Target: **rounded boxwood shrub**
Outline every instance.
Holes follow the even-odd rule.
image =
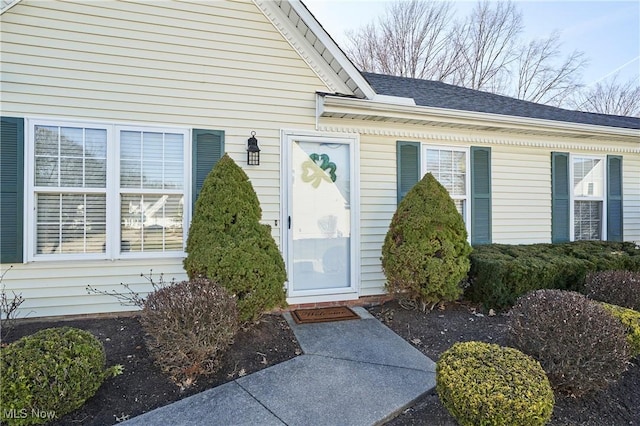
[[[626,337],[629,347],[631,357],[635,357],[640,355],[640,312],[619,306],[605,303],[602,303],[602,306],[622,323],[626,331]]]
[[[236,296],[240,320],[245,323],[256,321],[265,311],[286,305],[284,286],[286,279],[285,265],[280,252],[272,236],[270,227],[260,223],[262,213],[257,196],[247,175],[226,153],[211,171],[205,180],[196,204],[192,222],[190,226],[186,249],[187,256],[183,263],[190,279],[202,276],[225,287],[232,294]]]
[[[382,267],[387,279],[386,287],[389,292],[399,294],[422,303],[423,307],[445,301],[451,301],[459,298],[463,290],[461,283],[466,276],[470,266],[469,255],[472,249],[467,240],[467,234],[464,222],[447,191],[429,172],[406,195],[399,205],[393,217],[382,248]]]
[[[508,324],[510,341],[513,346],[532,356],[541,363],[553,387],[559,391],[577,396],[601,389],[617,379],[626,368],[629,353],[624,326],[599,304],[576,292],[556,290],[538,290],[520,297],[509,313]]]
[[[198,278],[193,280],[173,284],[150,293],[145,301],[141,314],[141,324],[148,335],[145,342],[156,362],[180,387],[186,388],[195,383],[198,376],[214,373],[219,366],[220,354],[224,352],[231,343],[238,329],[238,315],[235,299],[222,287],[204,278]]]
[[[607,271],[593,272],[588,274],[585,281],[585,294],[592,299],[635,310],[640,312],[640,272],[635,272],[623,270],[609,270]]]
[[[52,420],[48,415],[58,418],[79,408],[91,397],[95,394],[105,378],[121,373],[122,367],[118,365],[105,370],[106,357],[102,343],[89,332],[71,327],[61,327],[42,330],[23,338],[0,349],[0,388],[1,414],[0,419],[10,425],[19,425],[40,424]]]
[[[442,354],[437,363],[436,376],[436,390],[443,404],[454,418],[462,425],[545,425],[550,419],[553,411],[554,399],[552,388],[544,371],[537,361],[515,349],[481,342],[466,342],[455,344]]]

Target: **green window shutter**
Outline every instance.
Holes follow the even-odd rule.
[[[622,156],[607,155],[607,240],[612,241],[623,241],[623,194],[622,187],[623,183],[622,170]]]
[[[23,259],[23,212],[24,146],[24,119],[20,118],[2,117],[0,128],[0,251],[0,263],[21,263]]]
[[[397,202],[399,204],[406,194],[420,179],[421,168],[420,161],[420,142],[411,142],[397,141]]]
[[[552,243],[570,242],[570,180],[569,153],[555,152],[551,152],[551,159],[552,202]]]
[[[192,210],[195,211],[195,203],[202,187],[204,181],[211,170],[222,156],[224,152],[224,131],[193,129],[192,134]]]
[[[491,187],[491,149],[488,147],[471,147],[470,152],[471,178],[471,245],[490,244],[492,241]]]

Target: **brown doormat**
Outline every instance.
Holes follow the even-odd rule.
[[[360,319],[360,317],[348,307],[326,307],[328,308],[302,309],[292,311],[291,314],[297,324],[324,322],[337,321],[356,319]]]

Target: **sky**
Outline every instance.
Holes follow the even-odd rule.
[[[555,30],[559,30],[563,53],[568,54],[575,50],[583,51],[590,61],[583,73],[584,84],[592,85],[619,72],[619,81],[625,82],[632,78],[640,85],[640,0],[609,1],[579,0],[547,1],[541,0],[513,1],[522,13],[524,27],[523,40],[527,41],[548,36]],[[327,31],[342,48],[346,45],[345,31],[355,30],[383,15],[387,2],[383,0],[302,0]],[[467,0],[453,0],[457,18],[462,20],[468,13],[476,2]]]

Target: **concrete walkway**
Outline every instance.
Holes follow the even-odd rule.
[[[295,358],[149,412],[123,423],[130,426],[141,425],[330,425],[368,425],[379,424],[393,417],[435,386],[435,363],[386,327],[362,308],[353,308],[362,319],[358,320],[310,324],[296,324],[287,312],[285,316],[297,338],[304,354]]]

